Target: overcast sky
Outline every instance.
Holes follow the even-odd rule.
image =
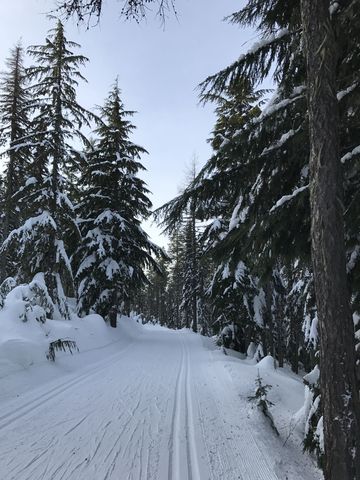
[[[186,168],[195,154],[201,166],[209,158],[211,151],[206,141],[209,136],[215,121],[212,107],[202,107],[198,105],[196,86],[207,76],[225,67],[248,49],[254,38],[254,32],[242,30],[223,21],[225,16],[240,9],[245,2],[237,0],[177,0],[178,19],[169,16],[164,30],[155,15],[150,13],[145,23],[125,22],[119,17],[121,4],[115,0],[104,0],[104,12],[99,25],[88,30],[77,27],[73,20],[66,23],[67,38],[82,45],[81,53],[91,60],[83,72],[89,83],[79,88],[79,100],[87,109],[102,103],[114,79],[118,76],[125,107],[138,112],[133,120],[137,128],[132,139],[147,149],[150,153],[142,159],[147,171],[145,178],[152,193],[152,203],[157,207],[174,197],[184,182]],[[45,15],[54,5],[54,0],[2,0],[0,9],[2,24],[0,31],[0,69],[11,48],[21,37],[24,46],[43,43],[47,32],[54,24]],[[155,227],[147,225],[147,229],[154,240],[163,245],[164,241]]]

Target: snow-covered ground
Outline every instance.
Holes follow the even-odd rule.
[[[323,478],[309,456],[301,453],[299,432],[290,425],[291,417],[303,402],[303,386],[300,379],[287,371],[274,370],[272,362],[267,358],[257,365],[222,353],[211,341],[188,331],[172,331],[156,327],[143,327],[123,317],[117,330],[109,330],[99,317],[92,316],[85,319],[67,323],[66,327],[55,323],[48,337],[64,336],[61,329],[67,328],[69,337],[77,340],[81,352],[73,355],[60,354],[54,364],[33,355],[37,339],[32,338],[33,348],[27,344],[27,355],[19,362],[16,353],[20,350],[9,338],[7,348],[14,355],[11,361],[4,354],[0,354],[0,478],[8,480],[173,480],[313,480]],[[274,403],[273,412],[280,434],[278,439],[258,409],[247,399],[253,394],[258,368],[265,382],[274,385],[269,397]],[[6,343],[4,335],[0,340],[0,351]]]

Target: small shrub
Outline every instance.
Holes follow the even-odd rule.
[[[1,283],[0,288],[0,308],[4,308],[5,299],[6,297],[13,288],[15,288],[16,284],[16,283],[15,279],[11,277],[8,277]]]
[[[258,370],[258,375],[255,381],[256,386],[255,395],[248,397],[250,401],[255,401],[257,406],[268,420],[272,428],[279,437],[279,433],[275,425],[274,420],[270,411],[269,412],[269,407],[274,405],[267,397],[267,395],[272,386],[267,384],[263,386],[263,380],[260,375]]]
[[[58,339],[58,340],[51,342],[50,342],[48,351],[46,355],[46,358],[50,361],[55,361],[55,352],[58,351],[62,351],[66,352],[67,349],[72,355],[74,350],[75,351],[79,351],[75,341],[71,340],[63,339]]]

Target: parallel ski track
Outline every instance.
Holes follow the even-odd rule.
[[[169,480],[184,480],[183,474],[184,464],[187,465],[187,476],[188,480],[200,480],[200,470],[198,460],[198,455],[196,443],[194,422],[195,418],[193,410],[193,402],[191,386],[190,359],[190,355],[188,347],[181,337],[181,359],[176,382],[170,442],[169,449]],[[182,447],[181,438],[183,430],[185,433],[186,446]],[[181,454],[186,457],[186,462],[181,463]]]
[[[58,384],[49,390],[45,390],[46,386],[36,391],[35,396],[29,400],[27,397],[26,404],[22,404],[14,409],[12,406],[6,413],[0,416],[0,430],[1,430],[28,414],[33,412],[45,404],[59,395],[69,390],[74,386],[87,381],[91,378],[96,376],[108,368],[109,361],[116,363],[120,361],[124,353],[131,347],[132,343],[129,343],[128,345],[118,352],[107,359],[99,363],[95,366],[87,367],[82,373],[73,375],[64,382]]]
[[[185,385],[185,391],[186,397],[185,406],[186,422],[187,442],[188,456],[189,476],[189,480],[200,480],[200,470],[198,460],[198,455],[196,443],[194,422],[195,424],[195,417],[193,411],[193,403],[191,387],[190,359],[190,355],[189,350],[187,344],[186,347],[183,341],[183,347],[186,353],[186,362]]]
[[[202,349],[200,337],[184,332],[161,332],[131,343],[121,350],[110,354],[103,360],[35,390],[2,405],[0,420],[0,480],[269,480],[285,480],[287,473],[277,468],[273,457],[274,449],[262,436],[263,432],[249,413],[249,403],[238,395],[236,386],[224,367],[210,351]],[[291,479],[310,478],[307,474],[303,475],[300,463]]]
[[[176,382],[174,402],[170,437],[169,446],[169,469],[168,474],[169,480],[185,480],[180,478],[180,446],[181,424],[181,412],[182,390],[183,385],[184,359],[184,349],[181,341],[181,357],[179,369]]]

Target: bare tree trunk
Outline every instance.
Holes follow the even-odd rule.
[[[118,310],[116,305],[112,305],[109,311],[108,316],[109,321],[110,325],[112,328],[116,328],[117,326],[117,316]]]
[[[301,0],[303,31],[307,69],[309,115],[311,154],[310,159],[311,181],[310,195],[312,218],[312,252],[320,336],[321,395],[324,409],[325,457],[324,471],[326,480],[340,480],[360,479],[359,400],[355,374],[355,365],[354,330],[347,287],[342,198],[343,185],[339,151],[338,112],[336,89],[337,48],[329,12],[329,0]]]
[[[192,304],[192,328],[194,332],[198,332],[198,310],[197,306],[198,300],[198,276],[197,249],[196,226],[196,221],[195,204],[196,203],[192,202],[191,209],[191,228],[192,254],[193,283]]]
[[[265,299],[265,306],[263,318],[264,318],[264,327],[265,332],[263,336],[263,352],[265,356],[270,355],[275,358],[275,353],[273,333],[274,326],[273,325],[273,317],[272,310],[273,292],[272,279],[269,279],[264,287]]]

